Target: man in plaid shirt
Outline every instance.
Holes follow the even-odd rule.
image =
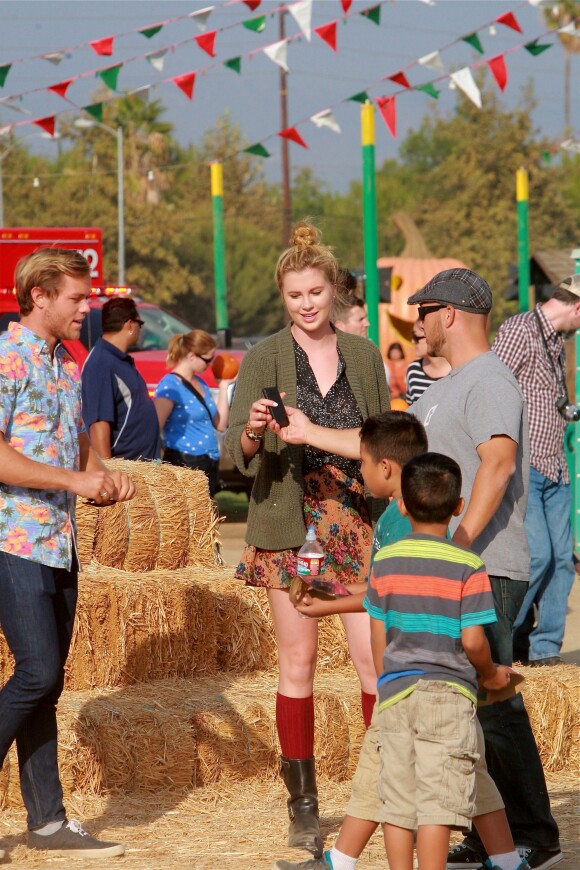
[[[528,406],[530,437],[530,488],[525,524],[531,554],[531,572],[529,588],[514,624],[514,654],[534,666],[558,664],[564,634],[568,598],[575,575],[573,560],[573,538],[570,518],[571,502],[570,478],[564,452],[564,434],[570,420],[574,420],[575,406],[569,405],[566,387],[564,335],[580,329],[580,274],[562,281],[549,301],[537,305],[534,310],[511,317],[500,328],[492,348],[515,375]],[[534,604],[537,609],[537,624],[534,629]]]

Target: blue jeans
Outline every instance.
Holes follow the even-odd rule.
[[[547,787],[535,740],[521,694],[512,698],[477,709],[485,738],[487,767],[504,801],[508,821],[516,845],[551,850],[559,849],[559,831],[551,812]],[[512,665],[512,627],[526,593],[527,583],[502,577],[490,576],[498,622],[485,627],[493,661],[501,664]],[[465,840],[476,849],[484,848],[474,828]]]
[[[531,563],[531,574],[529,588],[514,624],[514,642],[519,649],[529,633],[529,660],[536,660],[559,655],[564,637],[568,597],[574,581],[575,573],[573,562],[573,539],[570,519],[571,499],[571,486],[562,482],[562,477],[555,483],[532,467],[530,471],[530,484],[525,526],[530,549]],[[537,608],[537,625],[532,631],[534,603]]]
[[[56,705],[64,685],[64,667],[70,646],[77,598],[77,567],[70,571],[53,568],[0,551],[0,625],[15,660],[14,672],[0,692],[0,767],[3,763],[11,745],[16,740],[22,797],[28,813],[28,827],[33,830],[47,823],[65,818],[62,789],[58,771]]]

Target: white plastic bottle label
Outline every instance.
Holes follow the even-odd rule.
[[[323,558],[322,556],[316,556],[298,555],[297,562],[297,571],[299,576],[318,576],[320,573],[321,565]]]

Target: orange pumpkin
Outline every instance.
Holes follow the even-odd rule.
[[[238,374],[239,368],[239,361],[229,353],[220,353],[215,356],[212,365],[212,370],[216,379],[232,379]]]

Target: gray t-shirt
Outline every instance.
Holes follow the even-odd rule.
[[[410,410],[425,426],[430,450],[447,455],[456,460],[461,468],[463,480],[462,495],[468,505],[480,460],[476,447],[496,436],[505,435],[517,442],[516,468],[497,511],[471,548],[484,560],[488,574],[529,582],[529,552],[524,523],[528,494],[529,472],[529,446],[527,412],[520,388],[513,374],[494,352],[488,352],[477,357],[436,382],[415,402]],[[459,523],[461,517],[452,519],[450,527],[452,534]]]

